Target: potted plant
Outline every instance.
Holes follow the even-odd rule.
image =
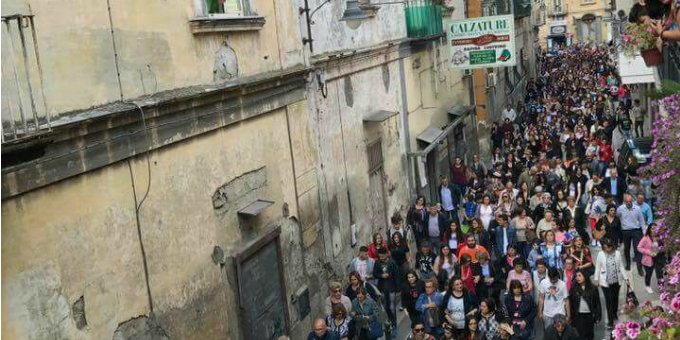
[[[644,23],[640,24],[632,23],[628,23],[626,26],[625,32],[622,38],[622,45],[624,54],[631,57],[640,53],[648,67],[659,65],[663,63],[663,57],[660,50],[656,46],[656,37],[654,34],[654,30],[651,24]]]

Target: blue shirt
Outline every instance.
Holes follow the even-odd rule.
[[[611,189],[611,194],[614,196],[618,195],[617,194],[617,178],[610,177]]]
[[[621,226],[622,230],[627,230],[644,229],[646,226],[646,224],[641,208],[633,204],[629,209],[625,204],[623,204],[616,209],[616,214],[621,222]]]
[[[468,218],[472,218],[475,217],[477,208],[477,204],[473,202],[466,202],[465,205],[465,213]]]
[[[652,210],[649,204],[645,202],[644,201],[642,205],[638,205],[636,201],[634,204],[640,208],[643,215],[646,221],[647,225],[651,224],[653,221],[653,215]]]

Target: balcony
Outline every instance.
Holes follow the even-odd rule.
[[[560,6],[555,6],[549,7],[548,14],[550,16],[563,16],[567,14],[568,13],[567,6],[565,5],[558,5]]]
[[[432,36],[441,35],[443,32],[442,11],[441,7],[430,0],[410,0],[405,3],[405,14],[407,33],[407,37],[412,38],[422,38]]]
[[[664,44],[663,51],[664,63],[658,66],[659,76],[661,80],[667,80],[678,81],[680,78],[680,43],[669,42]]]
[[[531,16],[532,8],[531,0],[516,0],[512,3],[514,3],[514,13],[515,19],[517,19]]]

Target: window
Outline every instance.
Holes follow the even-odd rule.
[[[192,32],[196,34],[223,32],[248,31],[254,31],[262,29],[265,23],[265,18],[257,14],[250,5],[249,0],[193,0],[194,5],[195,17],[189,20]]]
[[[235,16],[233,17],[243,16],[249,14],[246,10],[246,4],[247,0],[206,0],[206,11],[208,16]]]

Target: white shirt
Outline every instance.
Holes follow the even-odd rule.
[[[454,322],[454,327],[457,329],[465,329],[465,319],[464,302],[463,297],[457,298],[454,296],[452,294],[448,302],[447,308],[449,312],[449,316]]]
[[[355,263],[355,268],[356,270],[359,274],[361,276],[362,280],[366,280],[368,278],[368,274],[367,270],[368,266],[368,261],[366,260],[360,260],[358,259]]]
[[[549,277],[547,277],[541,281],[539,288],[539,292],[545,296],[543,306],[543,315],[547,317],[552,317],[557,314],[566,315],[565,303],[568,298],[568,294],[566,285],[562,280],[558,280],[554,285],[551,281]]]
[[[430,215],[428,222],[429,220],[428,227],[429,237],[439,237],[440,235],[438,215],[436,213],[434,216]]]
[[[508,229],[509,228],[501,227],[503,231],[503,245],[502,252],[504,255],[506,251],[508,246],[508,237],[507,233]]]
[[[451,191],[450,189],[446,187],[442,187],[440,193],[442,201],[442,209],[446,211],[450,211],[454,210],[453,201]]]
[[[505,121],[505,119],[509,119],[511,123],[515,121],[517,115],[516,114],[515,110],[511,108],[509,111],[507,108],[502,111],[502,119],[504,123]]]

